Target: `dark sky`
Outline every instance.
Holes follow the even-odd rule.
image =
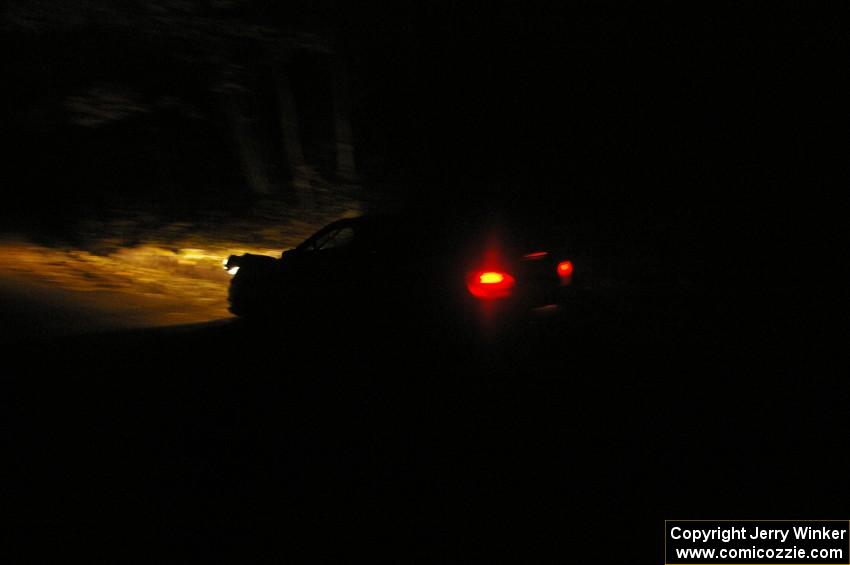
[[[835,147],[819,122],[821,108],[842,98],[835,82],[845,71],[827,61],[845,43],[841,17],[801,3],[677,2],[495,2],[289,3],[257,2],[247,18],[284,28],[316,30],[333,37],[339,56],[351,70],[355,143],[365,182],[386,182],[486,195],[525,193],[537,199],[585,199],[604,206],[710,211],[727,214],[735,208],[759,215],[772,207],[781,214],[796,207],[778,196],[804,181],[826,182],[833,171],[823,161]],[[81,151],[80,131],[54,125],[65,98],[96,80],[131,84],[153,98],[166,94],[178,97],[213,115],[198,64],[175,57],[160,45],[101,27],[64,33],[14,34],[7,36],[6,62],[12,78],[4,93],[8,137],[18,136],[16,162],[5,174],[18,179],[36,178],[40,189],[66,195],[69,188],[56,180],[65,170],[106,171],[105,185],[129,179],[123,168],[110,172],[109,150],[148,135],[167,145],[172,138],[193,166],[183,169],[178,184],[197,174],[202,181],[225,177],[234,169],[219,122],[196,127],[191,120],[164,118],[153,130],[117,132]]]
[[[376,15],[377,23],[348,31],[373,92],[369,101],[389,112],[387,119],[421,133],[424,148],[459,168],[472,163],[521,171],[544,169],[547,175],[570,170],[598,173],[615,174],[618,180],[650,177],[659,182],[717,174],[729,166],[757,166],[763,155],[745,155],[757,145],[778,145],[776,137],[796,131],[800,114],[793,105],[802,86],[818,74],[812,50],[830,45],[830,24],[797,7],[775,6],[764,8],[716,4],[542,3],[530,8],[520,3],[496,3],[494,7],[420,8],[404,15]]]

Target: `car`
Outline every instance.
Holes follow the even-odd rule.
[[[525,227],[494,219],[454,221],[404,214],[385,214],[343,219],[327,225],[293,249],[284,251],[279,258],[249,254],[230,256],[223,265],[232,275],[228,295],[230,312],[242,318],[275,320],[387,318],[437,324],[490,325],[520,322],[558,311],[569,301],[577,269],[560,232]]]

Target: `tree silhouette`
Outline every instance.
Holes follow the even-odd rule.
[[[2,25],[6,30],[36,38],[64,34],[97,34],[107,32],[120,36],[126,41],[155,46],[157,51],[191,66],[203,80],[228,131],[245,182],[254,194],[265,195],[278,191],[285,185],[274,173],[276,163],[281,163],[291,176],[291,186],[301,198],[309,199],[311,188],[318,177],[315,168],[307,163],[301,139],[299,117],[288,64],[294,52],[303,51],[332,56],[331,42],[320,33],[292,29],[280,23],[261,22],[255,4],[252,0],[123,0],[11,1],[5,12]],[[130,84],[103,82],[66,94],[64,106],[69,121],[77,126],[91,128],[156,112],[159,105],[144,102]],[[342,179],[353,179],[354,165],[347,97],[335,101],[333,116],[337,138],[337,172]],[[275,103],[259,110],[257,84],[267,84],[275,91]],[[275,116],[280,139],[275,144],[261,133],[270,114]],[[346,96],[344,76],[337,72],[332,95]],[[177,106],[192,106],[184,101],[178,101]]]

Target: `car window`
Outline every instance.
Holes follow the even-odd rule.
[[[335,249],[342,249],[350,246],[354,238],[354,228],[347,226],[335,230],[331,230],[317,238],[306,248],[309,251],[325,251]]]

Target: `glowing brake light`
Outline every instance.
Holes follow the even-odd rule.
[[[480,271],[471,274],[467,282],[467,287],[470,293],[477,298],[487,299],[502,298],[509,297],[515,284],[515,278],[507,273],[499,271]]]
[[[557,272],[560,278],[560,283],[564,286],[570,284],[574,268],[572,262],[568,260],[557,263]]]
[[[484,272],[478,276],[480,284],[496,284],[503,283],[505,279],[505,275],[501,273],[497,272]]]

